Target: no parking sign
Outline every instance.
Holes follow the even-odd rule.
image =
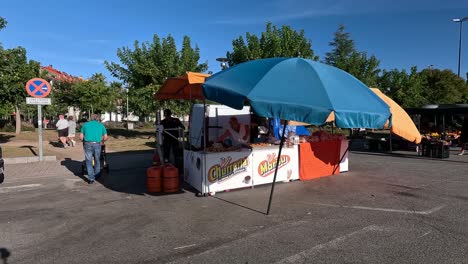
[[[29,95],[36,98],[42,98],[46,97],[50,94],[51,90],[51,86],[50,85],[46,80],[39,78],[33,78],[26,83],[26,90]]]

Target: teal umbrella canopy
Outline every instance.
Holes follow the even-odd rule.
[[[383,128],[391,114],[388,105],[374,93],[368,87],[353,76],[337,68],[310,60],[299,58],[269,58],[242,63],[217,73],[206,79],[203,88],[205,98],[240,110],[247,101],[258,116],[272,117],[303,122],[316,125],[323,125],[330,114],[334,113],[336,126],[344,128]]]

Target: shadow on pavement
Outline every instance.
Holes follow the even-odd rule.
[[[84,175],[82,170],[82,166],[83,162],[81,161],[72,160],[71,158],[65,158],[62,162],[61,160],[61,165],[64,166],[71,172],[76,176],[80,177],[83,181],[87,182],[88,181],[86,177]]]
[[[230,204],[246,209],[251,210],[251,211],[265,215],[267,215],[266,212],[264,212],[248,207],[231,201],[227,200],[214,196],[211,196],[214,198]]]
[[[0,132],[0,143],[6,143],[10,141],[10,139],[14,137],[13,135],[9,135],[1,134]]]
[[[426,157],[422,156],[418,156],[415,154],[409,154],[390,152],[379,152],[359,151],[349,151],[355,154],[363,155],[380,156],[386,156],[402,158],[416,159],[423,160],[439,161],[443,162],[464,163],[468,163],[468,159],[464,161],[460,160],[453,160],[452,157],[455,156],[459,157],[455,154],[450,154],[450,157],[445,159],[437,158]]]
[[[3,264],[6,264],[7,263],[7,259],[9,258],[11,254],[9,250],[5,248],[0,248],[0,259],[2,260]]]
[[[24,146],[19,147],[21,148],[25,148],[29,149],[34,156],[38,156],[38,155],[34,150],[33,148],[35,147],[30,145],[26,145]]]
[[[54,147],[59,148],[63,148],[63,144],[60,142],[55,141],[51,141],[48,143]]]

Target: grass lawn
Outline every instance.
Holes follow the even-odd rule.
[[[108,129],[108,134],[109,138],[106,142],[108,152],[118,152],[131,151],[152,150],[155,148],[155,144],[154,129],[139,129],[135,130],[119,129]],[[38,156],[38,148],[36,147],[38,142],[38,132],[25,131],[18,135],[8,132],[0,132],[0,143],[2,146],[4,158]],[[44,155],[55,155],[62,149],[50,145],[46,142],[58,142],[57,131],[48,129],[43,131]],[[79,134],[78,132],[76,138],[78,146],[82,143],[79,140]]]
[[[6,146],[2,145],[3,155],[4,158],[23,157],[30,157],[37,156],[39,155],[39,151],[37,147],[31,146],[10,146],[6,145]],[[43,151],[43,155],[46,156],[52,156],[55,154],[51,152],[44,148]]]

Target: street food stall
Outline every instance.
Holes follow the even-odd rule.
[[[270,143],[249,143],[236,146],[231,146],[215,142],[229,125],[230,117],[235,117],[243,124],[251,124],[251,118],[250,107],[246,106],[238,110],[222,105],[207,105],[195,104],[190,115],[189,143],[184,150],[184,180],[202,194],[214,194],[221,191],[254,186],[273,182],[273,173],[276,166],[278,144]],[[284,149],[280,159],[277,181],[286,182],[299,179],[298,166],[299,168],[298,145],[296,144]],[[203,142],[206,134],[207,142]],[[204,148],[203,144],[208,144]]]
[[[246,144],[239,146],[227,146],[216,141],[228,124],[230,117],[235,116],[242,123],[251,124],[253,111],[249,106],[231,108],[224,105],[217,105],[195,104],[191,110],[188,140],[184,150],[184,161],[183,172],[185,181],[196,189],[202,194],[213,194],[217,192],[239,188],[247,188],[262,184],[272,183],[276,176],[276,182],[286,182],[299,179],[306,180],[332,175],[348,170],[348,141],[342,135],[330,135],[323,132],[319,134],[303,137],[298,140],[286,140],[283,149],[281,140]],[[159,92],[155,94],[155,99],[196,99],[201,100],[205,98],[202,89],[202,85],[206,76],[201,76],[194,73],[188,73],[184,76],[168,79]],[[368,119],[364,113],[359,121],[365,127],[375,127],[368,121],[377,122],[376,118]],[[335,111],[324,113],[324,121],[329,121],[330,117],[335,118]],[[385,118],[385,113],[378,118]],[[342,125],[349,126],[342,122],[338,122]],[[253,138],[248,142],[256,142]],[[306,122],[311,125],[316,122]],[[170,86],[171,79],[174,85]]]

